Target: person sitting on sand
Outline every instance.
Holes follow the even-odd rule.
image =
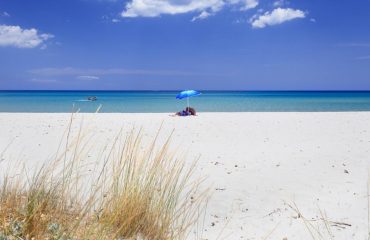
[[[179,112],[178,112],[174,115],[177,116],[188,116],[192,114],[188,111],[184,110]]]
[[[194,108],[188,107],[184,110],[176,113],[172,116],[196,116],[196,110]]]
[[[189,115],[196,116],[196,110],[195,109],[191,107],[187,107],[185,111],[189,112],[191,114]]]

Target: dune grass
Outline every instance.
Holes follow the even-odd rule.
[[[205,205],[206,197],[205,192],[200,191],[200,181],[191,179],[196,164],[187,165],[182,159],[176,158],[176,154],[170,151],[170,138],[163,144],[159,146],[155,138],[151,144],[143,144],[141,131],[133,130],[127,134],[118,133],[113,143],[107,143],[104,155],[94,163],[86,163],[86,155],[92,147],[86,142],[89,138],[79,129],[76,138],[71,141],[71,130],[73,122],[67,132],[63,151],[59,151],[55,159],[44,164],[30,178],[27,171],[23,169],[14,175],[9,174],[0,181],[0,240],[7,239],[128,239],[153,239],[164,240],[185,239],[197,221]],[[93,171],[86,170],[93,165],[95,166]]]
[[[67,199],[63,197],[63,192],[62,185],[57,180],[50,183],[46,177],[46,171],[40,170],[27,184],[21,179],[21,175],[14,177],[7,177],[1,182],[0,199],[0,238],[7,239],[6,237],[18,237],[15,239],[63,239],[62,236],[69,232],[73,222],[77,219],[81,211],[76,206],[68,205]]]
[[[312,240],[334,240],[335,238],[334,234],[333,233],[332,228],[335,227],[339,229],[346,229],[347,227],[351,227],[351,224],[350,224],[343,222],[333,221],[329,220],[325,212],[319,208],[318,210],[319,214],[319,218],[309,219],[308,218],[304,216],[295,203],[291,205],[289,203],[288,206],[296,213],[298,217],[302,222],[307,230]]]

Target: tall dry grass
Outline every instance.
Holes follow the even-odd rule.
[[[143,144],[141,131],[132,130],[129,134],[118,133],[114,141],[104,146],[105,152],[96,162],[88,162],[86,157],[93,147],[89,142],[91,138],[80,128],[75,138],[71,139],[71,131],[73,123],[72,116],[69,128],[63,142],[54,160],[45,163],[30,178],[28,171],[23,169],[14,175],[8,174],[0,181],[0,240],[7,239],[129,239],[156,239],[160,240],[185,239],[199,218],[205,205],[206,193],[201,191],[200,181],[192,179],[195,164],[186,164],[181,158],[177,158],[175,153],[170,150],[170,138],[162,145],[157,144],[157,137],[149,144]],[[87,170],[94,166],[93,172]]]

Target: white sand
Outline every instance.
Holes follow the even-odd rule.
[[[311,238],[301,219],[296,219],[297,214],[286,205],[295,203],[306,218],[321,219],[319,209],[325,212],[328,220],[352,224],[350,226],[331,227],[336,240],[368,239],[368,171],[370,163],[370,112],[361,113],[202,113],[197,117],[171,117],[165,114],[82,114],[86,126],[93,130],[97,146],[101,146],[112,139],[122,126],[126,131],[133,126],[143,127],[147,140],[154,136],[163,121],[162,139],[175,129],[172,146],[179,147],[180,152],[188,151],[187,158],[189,162],[201,154],[197,174],[208,175],[207,184],[212,184],[213,194],[208,206],[203,238],[212,240],[221,234],[220,239],[295,239],[303,240]],[[70,114],[46,114],[0,113],[0,152],[8,147],[1,157],[0,169],[4,170],[6,162],[22,159],[31,166],[41,162],[49,157],[55,152],[63,132],[68,124]],[[324,227],[319,220],[311,223]]]

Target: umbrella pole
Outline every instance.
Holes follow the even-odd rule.
[[[187,104],[189,110],[189,98],[187,98]]]

